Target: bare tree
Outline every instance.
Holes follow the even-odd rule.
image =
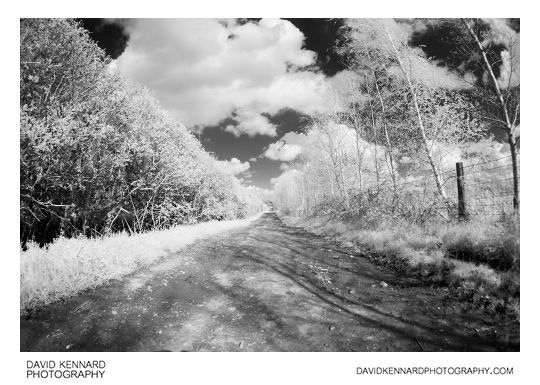
[[[496,60],[490,60],[494,55],[487,55],[491,45],[489,32],[484,32],[480,27],[480,21],[477,19],[461,19],[461,22],[468,32],[472,40],[470,45],[480,54],[479,59],[483,68],[488,76],[491,86],[484,86],[483,88],[486,92],[486,97],[495,99],[498,107],[494,112],[494,116],[488,118],[494,121],[505,131],[510,149],[512,161],[514,196],[514,207],[519,209],[519,182],[518,147],[516,137],[516,129],[520,123],[519,80],[519,76],[515,71],[519,72],[519,54],[514,53],[519,45],[519,36],[517,38],[508,33],[505,40],[507,51],[504,51],[508,56],[505,63],[504,57],[498,58],[495,56]],[[507,79],[497,78],[494,71],[496,67],[507,64]]]
[[[423,113],[420,109],[417,96],[417,87],[413,82],[410,75],[410,66],[406,66],[404,61],[403,54],[414,55],[414,53],[407,45],[402,43],[399,48],[398,48],[390,31],[386,25],[384,26],[385,33],[392,47],[396,59],[406,81],[412,100],[417,119],[418,126],[417,126],[422,142],[422,144],[426,152],[426,156],[430,165],[438,191],[449,212],[451,208],[448,196],[446,192],[442,178],[434,160],[424,125]]]
[[[412,37],[412,44],[418,47],[459,76],[464,84],[468,84],[467,93],[475,100],[477,105],[474,112],[491,127],[495,127],[503,131],[511,152],[513,172],[514,207],[519,209],[519,137],[518,128],[520,124],[520,44],[519,27],[505,19],[479,19],[425,19],[417,21],[423,24],[422,32]]]

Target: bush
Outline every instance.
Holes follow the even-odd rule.
[[[244,186],[234,187],[235,179],[221,170],[213,157],[204,151],[200,143],[188,129],[167,115],[150,92],[108,69],[109,59],[76,22],[62,19],[21,19],[20,105],[21,109],[20,156],[21,243],[34,240],[42,246],[59,236],[96,236],[121,231],[137,232],[165,228],[178,224],[212,220],[230,219],[251,214],[256,207],[260,209],[263,203],[252,194],[247,201],[238,197]]]

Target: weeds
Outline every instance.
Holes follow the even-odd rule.
[[[387,266],[403,274],[417,276],[429,283],[449,287],[462,298],[490,313],[519,318],[519,235],[507,231],[509,223],[482,223],[434,224],[425,228],[414,225],[404,227],[404,223],[387,218],[379,218],[374,228],[366,229],[361,223],[352,221],[348,222],[317,217],[303,219],[292,217],[282,217],[288,225],[299,226],[316,234],[335,237],[342,245],[349,247],[361,247],[363,251],[368,251],[371,259],[379,264]],[[370,225],[375,225],[371,220]]]
[[[68,238],[60,237],[46,247],[41,247],[36,243],[28,243],[26,251],[21,251],[20,266],[20,311],[30,310],[75,293],[82,290],[96,287],[111,279],[117,279],[142,267],[153,263],[162,258],[199,239],[227,230],[246,225],[260,216],[260,214],[247,219],[224,221],[213,221],[187,226],[178,226],[170,229],[129,235],[125,232],[97,238]]]

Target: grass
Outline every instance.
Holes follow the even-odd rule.
[[[499,314],[519,319],[519,236],[513,222],[502,223],[492,222],[476,222],[449,224],[439,223],[424,227],[417,226],[389,218],[379,218],[376,225],[366,229],[361,222],[339,220],[317,217],[307,218],[283,217],[284,222],[289,225],[301,227],[316,234],[333,237],[344,246],[367,251],[375,262],[388,266],[403,274],[417,276],[429,283],[451,288],[463,298],[493,314]]]
[[[515,268],[519,268],[519,238],[512,229],[508,229],[503,225],[496,225],[488,223],[476,222],[472,222],[450,227],[441,233],[442,241],[450,257],[466,261],[480,262],[499,270],[506,270]]]
[[[67,238],[61,237],[45,247],[41,248],[35,243],[29,243],[26,251],[21,250],[20,261],[20,304],[21,312],[28,311],[62,298],[70,296],[82,290],[96,287],[112,279],[117,279],[142,267],[147,266],[197,240],[231,229],[247,225],[262,214],[259,214],[246,219],[223,221],[213,221],[187,226],[179,226],[165,230],[153,231],[131,235],[124,232],[98,238]]]

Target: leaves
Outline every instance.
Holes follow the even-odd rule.
[[[245,204],[235,197],[232,177],[223,174],[216,166],[216,162],[186,128],[168,116],[148,90],[107,70],[109,60],[74,21],[57,19],[21,20],[21,126],[20,145],[21,167],[21,238],[23,242],[32,239],[44,244],[60,234],[71,236],[82,233],[88,236],[123,230],[140,231],[205,220],[232,218],[246,214]],[[261,201],[251,195],[251,202]]]

